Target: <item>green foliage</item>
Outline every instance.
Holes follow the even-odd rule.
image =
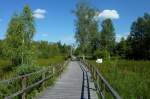
[[[97,57],[97,55],[93,55],[93,53],[97,54],[100,52],[97,52],[99,48],[101,51],[105,52],[100,54],[104,54],[99,56],[103,56],[105,55],[106,59],[108,57],[109,59],[110,55],[106,55],[109,53],[112,55],[114,54],[115,46],[115,30],[112,23],[111,19],[105,19],[102,23],[102,29],[100,33],[99,30],[97,15],[100,12],[94,8],[91,7],[90,4],[88,4],[84,2],[85,3],[79,3],[76,8],[75,14],[77,18],[76,21],[76,25],[75,23],[76,28],[75,37],[78,44],[78,46],[77,50],[75,54],[81,55],[85,54],[87,56],[92,55],[90,56]],[[108,53],[107,52],[108,50]]]
[[[94,52],[95,49],[96,51],[98,38],[98,22],[95,17],[96,16],[98,11],[91,7],[90,6],[89,4],[85,3],[79,3],[76,8],[75,14],[77,18],[75,25],[76,27],[75,37],[78,44],[79,44],[80,52],[83,54],[90,54]]]
[[[116,49],[116,53],[123,58],[126,58],[127,54],[128,47],[127,44],[127,40],[126,40],[123,38],[121,38],[121,41],[117,44]]]
[[[5,45],[4,40],[0,40],[0,59],[6,59],[6,56],[4,52],[5,48]]]
[[[27,74],[32,73],[31,75],[27,77],[26,81],[26,85],[29,86],[41,80],[42,79],[43,71],[39,71],[46,68],[34,66],[29,66],[23,65],[19,67],[13,72],[17,75],[16,76],[20,75],[24,75]],[[6,96],[8,96],[12,94],[18,92],[16,91],[22,90],[21,81],[22,81],[21,78],[17,78],[19,79],[12,80],[8,83],[0,83],[0,99],[2,99]],[[42,85],[39,84],[39,85],[35,87],[31,90],[28,90],[27,94],[26,95],[27,99],[31,99],[34,98],[43,90]],[[56,79],[56,78],[58,75],[56,76],[51,78],[45,82],[45,87],[47,87],[53,84]],[[48,76],[52,73],[48,71],[44,74]],[[16,97],[13,99],[20,99],[20,96]],[[37,72],[38,71],[40,72]]]
[[[100,50],[96,50],[94,53],[94,59],[100,58],[104,58],[104,52]]]
[[[150,15],[146,13],[145,14],[143,17],[139,17],[137,20],[132,23],[131,30],[130,34],[127,40],[128,42],[128,48],[129,46],[128,55],[129,58],[140,59],[150,59],[150,42],[149,44],[150,40]]]
[[[4,68],[6,67],[4,66],[8,66],[12,63],[8,60],[4,59],[0,59],[0,70]]]
[[[109,59],[110,55],[110,53],[106,50],[96,50],[94,53],[94,54],[93,58],[96,59],[98,58]]]
[[[29,6],[25,6],[21,15],[19,14],[14,15],[11,20],[8,27],[6,35],[5,44],[5,50],[4,50],[6,55],[7,55],[12,62],[12,64],[17,65],[15,66],[22,64],[30,64],[32,60],[33,59],[29,57],[32,57],[31,52],[32,54],[32,44],[31,42],[34,35],[35,30],[34,26],[34,22],[31,10],[30,10]]]
[[[23,75],[27,74],[38,71],[39,70],[43,68],[37,66],[33,66],[25,65],[26,64],[19,66],[15,71],[17,75]]]
[[[149,99],[150,97],[150,79],[150,70],[149,72],[150,66],[150,61],[135,61],[121,60],[116,59],[109,61],[105,61],[101,64],[97,64],[95,61],[91,61],[89,62],[97,66],[102,74],[108,81],[113,87],[122,97],[124,99],[134,99],[138,98],[145,99]]]
[[[5,43],[5,54],[11,59],[12,63],[12,64],[17,65],[21,64],[21,60],[22,42],[23,37],[22,36],[24,25],[22,20],[18,15],[14,15],[9,24],[9,26],[7,30],[6,38]]]
[[[45,41],[38,42],[34,41],[33,40],[34,35],[36,30],[34,26],[34,19],[33,14],[29,6],[25,5],[22,12],[20,13],[15,14],[11,19],[9,23],[8,28],[6,32],[6,37],[4,40],[0,40],[0,79],[7,79],[21,75],[23,75],[35,72],[44,68],[44,67],[41,66],[47,66],[57,64],[64,61],[69,55],[70,50],[70,46],[66,45],[67,44],[62,45],[60,42],[56,43],[49,43]],[[8,83],[0,83],[0,99],[4,99],[4,96],[8,96],[20,90],[21,90],[21,80],[19,77],[17,80],[13,80]],[[29,77],[27,79],[27,84],[28,86],[42,79],[42,73],[39,74],[33,74]],[[39,85],[27,94],[27,98],[33,98],[40,90],[41,92],[41,85]],[[50,80],[48,80],[48,84],[46,81],[47,86],[53,82],[55,77]],[[15,97],[15,99],[20,99],[20,97]],[[49,75],[48,73],[45,74]]]
[[[113,24],[111,20],[112,19],[105,19],[102,23],[102,25],[101,23],[102,28],[100,36],[100,41],[101,49],[109,51],[111,53],[113,53],[113,51],[115,47],[115,34]]]
[[[49,45],[47,41],[42,41],[40,42],[35,42],[36,45],[38,50],[38,57],[41,58],[48,58],[50,56],[50,52]]]
[[[26,46],[27,45],[29,48],[30,46],[30,45],[36,30],[35,31],[34,20],[33,14],[29,6],[27,5],[25,5],[23,9],[23,13],[22,11],[21,16],[24,22],[25,27],[24,28],[24,36],[23,34],[24,38],[24,42]]]
[[[53,56],[55,57],[51,57],[46,59],[39,59],[37,60],[37,64],[40,66],[48,66],[52,65],[63,62],[65,60],[65,56]]]
[[[70,46],[64,44],[63,46],[60,42],[54,43],[49,43],[46,41],[41,41],[39,42],[34,42],[34,44],[36,47],[37,51],[37,55],[39,59],[43,59],[41,58],[46,59],[51,58],[55,56],[61,56],[59,55],[66,56],[64,55],[68,56],[70,52]]]

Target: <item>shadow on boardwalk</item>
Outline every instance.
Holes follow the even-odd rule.
[[[98,99],[96,94],[95,90],[92,89],[96,89],[94,87],[94,83],[91,82],[90,78],[90,74],[87,73],[85,68],[81,68],[82,67],[82,64],[80,68],[80,66],[78,62],[76,61],[74,61],[69,63],[67,68],[66,69],[66,70],[56,82],[56,84],[52,87],[50,87],[41,94],[38,99]],[[83,75],[83,71],[84,73],[84,78]],[[88,83],[89,81],[89,85]]]

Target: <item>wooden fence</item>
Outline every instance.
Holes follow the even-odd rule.
[[[121,98],[118,93],[114,90],[104,77],[102,75],[98,69],[94,66],[85,61],[81,60],[82,63],[87,67],[91,74],[93,81],[94,79],[95,86],[99,96],[100,97],[103,99],[113,99],[111,98],[117,99],[121,99]]]
[[[52,78],[57,75],[58,75],[63,71],[65,67],[68,63],[68,61],[63,62],[65,63],[58,64],[54,66],[50,66],[42,70],[28,74],[12,78],[8,80],[6,80],[0,81],[0,84],[5,86],[6,83],[8,86],[8,91],[9,89],[11,90],[13,89],[12,93],[5,96],[4,96],[0,93],[3,98],[6,99],[11,99],[18,96],[22,99],[26,99],[26,95],[28,91],[31,91],[31,89],[35,88],[35,87],[40,85],[43,89],[45,86],[45,81],[47,81],[47,80]],[[37,78],[35,80],[31,81],[29,81],[33,78]],[[15,89],[15,84],[17,84],[17,85]],[[21,86],[17,87],[19,83],[19,85]],[[11,88],[11,84],[13,85]]]

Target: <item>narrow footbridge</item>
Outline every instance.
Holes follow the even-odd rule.
[[[44,87],[44,91],[40,93],[41,94],[37,97],[35,98],[40,99],[121,99],[121,98],[118,94],[109,84],[104,78],[96,67],[93,66],[84,61],[69,61],[62,65],[57,65],[57,68],[53,69],[54,68],[47,68],[47,69],[43,71],[38,71],[41,72],[42,72],[41,79],[32,84],[28,84],[28,80],[27,79],[29,76],[34,77],[36,76],[31,76],[32,74],[25,75],[15,78],[9,80],[1,81],[0,80],[0,84],[5,83],[7,82],[8,86],[13,81],[19,81],[23,82],[21,84],[20,91],[17,91],[18,89],[14,91],[16,93],[10,94],[5,96],[4,95],[0,93],[0,96],[3,95],[4,97],[4,99],[12,99],[17,96],[21,97],[18,99],[25,99],[27,98],[26,95],[29,91],[40,85],[40,86],[45,86],[47,80],[51,79],[55,76],[53,75],[59,75],[57,80],[56,80],[54,85],[46,88]],[[67,65],[67,66],[64,65],[68,64]],[[35,74],[36,75],[40,73]],[[59,73],[62,72],[61,74]]]
[[[56,83],[53,87],[50,87],[44,92],[43,93],[39,98],[40,99],[98,99],[97,95],[96,94],[96,90],[94,86],[94,84],[91,80],[89,73],[87,73],[87,72],[79,63],[79,62],[74,61],[69,63],[67,68],[64,72],[60,77]]]

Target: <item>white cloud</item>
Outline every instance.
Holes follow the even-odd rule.
[[[36,13],[40,13],[45,14],[46,12],[46,10],[44,9],[37,9],[33,12]]]
[[[115,10],[104,10],[100,13],[99,13],[98,17],[101,18],[108,19],[106,18],[115,19],[119,19],[120,16],[119,15],[117,11]]]
[[[37,9],[33,12],[33,16],[38,19],[44,19],[45,17],[46,12],[47,13],[45,9]]]

